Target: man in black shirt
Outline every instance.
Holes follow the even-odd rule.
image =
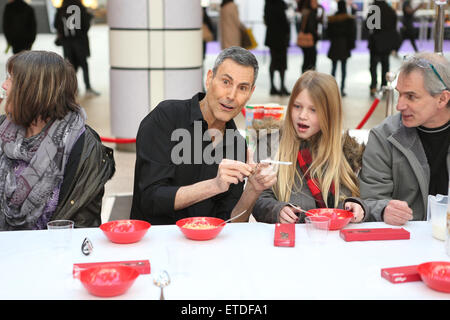
[[[233,119],[241,110],[253,93],[258,70],[258,63],[253,54],[241,47],[231,47],[222,51],[217,58],[213,69],[208,71],[206,82],[206,94],[200,93],[187,100],[169,100],[161,102],[141,123],[138,131],[136,144],[137,152],[133,200],[131,218],[146,220],[153,224],[172,224],[185,217],[202,216],[211,216],[226,219],[247,210],[246,214],[236,220],[247,221],[257,197],[263,190],[272,186],[276,181],[276,174],[265,164],[255,165],[247,156],[245,141],[238,132]],[[247,176],[248,180],[244,190],[244,180]]]
[[[360,186],[361,196],[370,210],[370,214],[377,220],[396,225],[402,225],[409,220],[425,220],[428,194],[448,194],[450,151],[450,64],[445,57],[435,53],[420,53],[408,58],[401,66],[396,88],[399,94],[397,109],[400,113],[389,117],[371,131],[363,157],[362,168],[360,174]]]

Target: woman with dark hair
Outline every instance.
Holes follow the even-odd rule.
[[[98,134],[85,124],[86,116],[84,110],[76,103],[77,80],[74,68],[57,53],[42,51],[24,51],[11,57],[6,63],[7,78],[1,86],[6,93],[5,115],[0,116],[0,230],[20,230],[45,229],[48,221],[66,219],[73,220],[76,227],[94,227],[102,224],[100,216],[104,185],[114,174],[115,166],[112,150],[102,145]]]
[[[341,84],[340,88],[342,96],[346,96],[344,91],[346,74],[346,64],[347,60],[351,55],[351,50],[355,47],[356,35],[356,26],[354,17],[348,14],[347,13],[346,3],[344,0],[340,0],[338,3],[338,10],[336,14],[328,18],[328,26],[327,33],[331,43],[328,53],[328,57],[332,60],[332,69],[331,74],[335,78],[338,60],[341,64]]]
[[[271,60],[269,69],[271,86],[270,95],[282,95],[289,96],[289,93],[285,86],[285,72],[287,68],[287,51],[289,46],[290,32],[290,26],[285,11],[288,7],[283,0],[266,0],[264,11],[264,20],[267,28],[266,31],[265,45],[269,47],[270,49]],[[280,91],[274,85],[274,76],[275,71],[279,72],[281,82]]]
[[[83,74],[83,78],[86,89],[86,94],[92,96],[99,96],[98,92],[92,89],[90,81],[87,59],[90,55],[90,50],[88,34],[90,27],[91,20],[93,16],[89,13],[80,0],[64,0],[61,6],[56,12],[54,22],[54,27],[57,29],[58,41],[62,44],[64,57],[72,64],[77,73],[79,67],[81,67]]]

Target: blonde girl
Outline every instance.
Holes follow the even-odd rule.
[[[344,153],[344,141],[342,131],[342,105],[338,87],[335,80],[332,76],[314,71],[307,71],[299,78],[294,86],[289,102],[281,135],[277,156],[277,160],[291,162],[291,166],[281,165],[278,170],[277,183],[270,189],[263,192],[256,202],[253,214],[258,221],[273,223],[277,222],[286,223],[303,222],[298,218],[299,210],[289,204],[293,204],[305,210],[322,207],[339,208],[344,208],[354,213],[353,222],[361,222],[365,216],[365,206],[359,198],[358,180]]]

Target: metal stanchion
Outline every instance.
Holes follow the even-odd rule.
[[[393,83],[396,77],[396,73],[392,72],[387,72],[386,75],[387,85],[382,87],[381,92],[381,97],[384,93],[386,97],[386,111],[385,116],[387,117],[394,114],[394,92]]]
[[[447,0],[435,0],[436,7],[437,9],[437,13],[435,27],[435,47],[434,52],[442,54],[443,50],[444,27],[444,23],[445,7]]]

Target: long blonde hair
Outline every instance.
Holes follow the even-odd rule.
[[[332,76],[314,71],[307,71],[296,82],[289,100],[277,155],[278,160],[291,162],[296,165],[288,166],[280,166],[278,173],[278,179],[273,189],[278,200],[288,202],[290,198],[296,175],[301,185],[295,187],[301,190],[302,184],[302,173],[296,171],[297,157],[301,141],[293,125],[291,113],[295,100],[302,90],[307,90],[314,105],[319,119],[320,131],[309,139],[312,159],[309,171],[311,178],[318,182],[324,201],[328,198],[328,193],[334,181],[335,197],[334,207],[338,207],[338,202],[344,197],[340,191],[342,185],[349,189],[353,196],[359,196],[358,182],[355,174],[352,170],[343,153],[342,125],[343,111],[339,91],[336,81]]]

